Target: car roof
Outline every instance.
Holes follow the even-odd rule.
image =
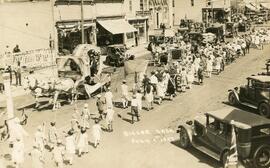
[[[241,124],[253,127],[258,126],[266,125],[270,125],[270,119],[268,119],[264,117],[249,112],[234,108],[226,108],[218,110],[214,111],[211,111],[204,114],[211,116],[227,123],[229,123],[233,120],[238,123],[242,123]]]
[[[256,80],[262,82],[270,82],[270,76],[262,75],[258,75],[254,76],[251,76],[246,79],[251,79]]]

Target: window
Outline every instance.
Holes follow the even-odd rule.
[[[144,9],[144,0],[140,0],[140,10],[143,11]]]
[[[132,11],[132,0],[129,0],[129,10]]]
[[[191,6],[194,6],[194,0],[191,0]]]
[[[134,38],[133,33],[134,32],[130,33],[126,33],[127,39],[131,39]]]

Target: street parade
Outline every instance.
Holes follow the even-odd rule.
[[[156,0],[110,0],[54,1],[0,0],[0,47],[0,168],[16,168],[87,167],[171,168],[184,166],[188,168],[222,167],[227,168],[245,167],[250,168],[270,168],[270,68],[269,54],[270,50],[270,1],[226,0]]]

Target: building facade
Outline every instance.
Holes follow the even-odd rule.
[[[196,22],[218,22],[223,19],[228,19],[230,9],[231,5],[231,0],[218,0],[220,1],[212,0],[173,0],[174,14],[174,25],[179,25],[181,19],[190,19],[195,21]]]
[[[128,47],[135,45],[135,33],[137,30],[125,20],[124,0],[84,0],[84,4],[82,6],[80,0],[59,0],[55,2],[54,9],[54,16],[57,35],[57,39],[55,39],[58,47],[58,51],[61,52],[65,50],[72,52],[75,47],[79,44],[84,43],[96,45],[101,47],[116,44],[124,44]]]

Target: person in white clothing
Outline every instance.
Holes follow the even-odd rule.
[[[15,168],[20,168],[22,165],[24,161],[24,145],[23,141],[19,138],[18,137],[14,143],[11,156],[12,156],[12,161],[15,165]]]
[[[64,158],[63,160],[64,152],[64,148],[60,140],[59,141],[58,139],[57,144],[54,148],[52,152],[53,156],[53,159],[57,167],[62,168],[63,168],[63,164]]]
[[[43,155],[45,144],[45,135],[43,129],[44,131],[44,122],[42,127],[40,124],[37,129],[37,131],[34,136],[35,138],[34,140],[34,144],[36,144],[38,148],[39,148]]]
[[[102,130],[98,120],[96,118],[95,123],[92,127],[92,131],[94,140],[94,146],[95,148],[99,145],[101,137],[101,134]]]
[[[75,146],[75,138],[73,133],[70,129],[70,131],[68,131],[68,135],[67,135],[65,140],[66,140],[65,148],[66,152],[66,159],[69,163],[71,166],[73,163],[73,158],[75,154],[76,147]]]
[[[34,143],[33,148],[30,154],[32,158],[32,167],[35,168],[43,168],[44,166],[44,159],[42,155],[42,153],[36,144],[35,145]]]
[[[82,127],[80,131],[79,139],[78,142],[77,146],[78,150],[78,155],[80,158],[83,153],[87,153],[89,152],[88,139],[88,135],[85,128]]]
[[[138,103],[138,109],[139,111],[142,110],[142,100],[143,94],[142,96],[141,90],[137,90],[136,94],[136,98]]]
[[[113,105],[113,95],[111,91],[110,87],[108,87],[106,92],[105,93],[104,97],[105,97],[106,106],[107,108],[111,107],[112,109]]]
[[[57,134],[57,130],[55,124],[55,122],[51,122],[50,125],[50,127],[48,131],[48,145],[51,151],[53,149],[57,142],[57,136],[58,138]]]
[[[85,102],[84,107],[81,113],[81,126],[87,128],[89,128],[89,122],[88,122],[91,117],[90,111],[88,107],[88,104],[86,103]]]
[[[113,119],[115,111],[111,108],[113,107],[109,107],[106,111],[107,113],[106,118],[107,128],[108,132],[112,132],[113,130]]]
[[[128,95],[128,87],[126,83],[126,80],[123,80],[121,87],[122,99],[122,104],[124,109],[128,107],[129,96]]]

